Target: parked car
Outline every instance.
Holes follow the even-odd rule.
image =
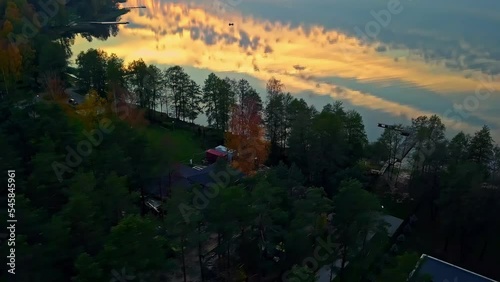
[[[69,104],[74,106],[78,105],[78,101],[77,103],[73,98],[70,98],[68,101]]]

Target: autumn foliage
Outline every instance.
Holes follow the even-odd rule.
[[[86,96],[84,102],[80,104],[76,107],[76,111],[83,120],[86,126],[91,128],[95,126],[101,120],[105,113],[105,109],[107,101],[98,95],[95,90],[91,90]]]
[[[232,108],[231,117],[229,124],[229,130],[225,135],[225,142],[227,147],[236,151],[232,166],[246,174],[251,174],[267,160],[268,154],[268,143],[264,138],[265,131],[262,125],[262,119],[259,105],[253,98],[246,98],[240,105],[236,105]]]
[[[47,93],[52,100],[63,101],[67,100],[68,96],[65,92],[64,83],[60,78],[59,76],[53,73],[48,72],[42,75],[43,83],[45,87],[45,89]]]
[[[127,102],[126,99],[122,99],[120,93],[110,93],[106,99],[102,97],[92,88],[86,96],[84,102],[76,106],[75,110],[71,110],[68,112],[76,112],[78,118],[82,120],[87,128],[92,128],[98,125],[101,120],[105,118],[117,118],[125,122],[134,128],[141,127],[148,125],[144,110],[139,108],[136,106]],[[62,104],[67,108],[71,109],[66,99]]]
[[[20,29],[24,24],[22,21],[23,15],[29,15],[33,13],[32,7],[25,1],[0,1],[0,80],[4,85],[5,90],[7,90],[14,85],[16,81],[20,80],[23,69],[23,63],[29,62],[34,56],[34,51],[28,43],[24,42],[12,42],[13,38],[16,38],[23,34],[18,34]]]
[[[130,100],[131,94],[127,91],[123,89],[116,89],[109,93],[108,100],[113,102],[110,103],[110,108],[111,112],[113,112],[115,116],[124,121],[134,128],[147,126],[149,123],[145,116],[145,110],[138,107],[138,106],[128,102]]]
[[[22,66],[22,57],[19,49],[8,41],[8,36],[13,30],[13,26],[9,20],[5,20],[0,27],[0,74],[2,79],[6,85],[11,84],[20,77]]]

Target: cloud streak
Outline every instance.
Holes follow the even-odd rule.
[[[211,7],[197,8],[192,5],[175,4],[149,0],[145,1],[130,0],[128,5],[139,5],[143,3],[150,8],[147,12],[150,17],[140,16],[139,12],[133,11],[123,19],[144,26],[150,29],[136,29],[122,28],[122,34],[129,35],[140,34],[153,39],[152,31],[156,33],[153,37],[170,48],[168,49],[183,47],[188,43],[192,44],[192,48],[184,52],[198,53],[202,51],[209,53],[214,49],[223,51],[230,55],[241,56],[242,51],[251,51],[263,68],[267,65],[269,69],[293,69],[294,63],[290,63],[290,58],[309,69],[308,74],[320,77],[327,77],[333,74],[346,78],[353,78],[363,81],[384,81],[390,79],[399,80],[440,93],[451,93],[459,91],[474,91],[478,83],[472,79],[463,77],[462,73],[450,71],[444,66],[430,66],[423,61],[415,62],[402,60],[395,64],[393,57],[382,54],[376,50],[377,44],[366,45],[358,39],[334,30],[326,30],[320,26],[291,28],[289,24],[261,20],[235,13],[227,13],[220,15],[206,11]],[[179,33],[193,35],[192,38],[202,42],[186,42],[186,38],[177,39]],[[500,80],[492,84],[492,88],[500,92]],[[266,49],[278,50],[273,55],[265,56]],[[234,22],[235,26],[229,27],[227,22]],[[237,64],[231,64],[230,68],[235,69]],[[480,74],[471,72],[472,77]],[[149,47],[154,43],[150,42],[145,46]]]
[[[171,65],[175,64],[206,68],[216,72],[228,72],[243,73],[265,81],[273,75],[282,80],[290,91],[312,91],[318,94],[345,100],[356,106],[409,118],[424,114],[428,115],[433,114],[410,106],[388,101],[370,94],[314,80],[320,78],[337,77],[355,79],[362,83],[367,82],[385,84],[396,81],[432,91],[439,95],[452,97],[457,93],[474,93],[479,84],[478,79],[482,74],[476,71],[470,71],[465,77],[464,73],[450,70],[444,65],[430,65],[423,60],[409,60],[403,57],[396,60],[377,43],[368,45],[355,38],[334,30],[327,30],[322,26],[292,27],[289,23],[273,22],[242,15],[234,11],[226,11],[222,13],[210,7],[203,7],[192,4],[166,3],[155,0],[128,0],[127,6],[145,5],[149,8],[144,12],[134,11],[124,16],[122,20],[134,23],[133,27],[121,26],[119,39],[103,43],[107,52],[114,53],[128,61],[143,57],[145,61]],[[485,82],[485,86],[493,92],[493,98],[498,98],[500,90],[500,79],[494,78]],[[477,127],[464,123],[447,122],[455,129],[469,131],[478,129]],[[83,50],[91,47],[77,39],[77,45]],[[228,26],[229,21],[235,26]]]

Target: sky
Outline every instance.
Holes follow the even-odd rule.
[[[265,100],[265,82],[273,76],[284,83],[286,91],[321,110],[325,104],[339,100],[343,102],[346,109],[354,109],[362,114],[369,139],[375,140],[382,132],[377,123],[410,125],[411,119],[423,115],[438,115],[446,125],[449,138],[461,130],[472,134],[486,124],[490,127],[494,139],[500,143],[500,24],[500,0],[439,0],[187,0],[183,1],[165,0],[129,0],[124,6],[146,5],[147,9],[134,10],[120,19],[131,23],[121,27],[118,36],[104,41],[95,40],[91,42],[78,38],[73,49],[74,55],[90,48],[99,48],[123,58],[127,62],[141,58],[148,63],[156,64],[163,68],[179,64],[200,85],[212,71],[221,77],[246,78]]]

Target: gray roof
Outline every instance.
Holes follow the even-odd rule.
[[[403,222],[403,220],[399,218],[389,215],[383,215],[383,220],[389,224],[387,227],[387,232],[389,237],[392,237]]]

